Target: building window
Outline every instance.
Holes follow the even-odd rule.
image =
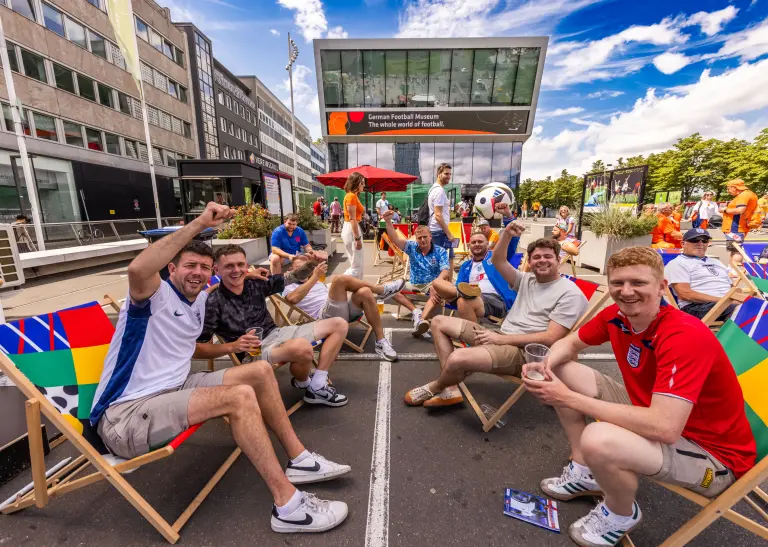
[[[178,90],[178,99],[185,104],[188,103],[187,93],[187,89],[183,86],[177,84]]]
[[[84,142],[82,134],[82,126],[68,121],[64,121],[63,124],[65,140],[67,144],[84,147]]]
[[[91,79],[83,75],[78,73],[77,77],[79,92],[80,96],[87,99],[96,102],[96,95],[94,89],[94,80]]]
[[[162,50],[164,54],[168,57],[173,60],[174,59],[174,55],[173,50],[174,46],[169,42],[167,40],[163,40],[163,45]]]
[[[168,94],[178,99],[179,95],[178,90],[178,84],[172,80],[168,79],[167,90],[168,90]]]
[[[166,164],[170,167],[174,168],[177,166],[176,157],[174,153],[170,151],[165,151],[166,160]],[[181,155],[179,155],[179,158],[181,158]]]
[[[104,151],[101,136],[101,132],[95,129],[85,127],[85,129],[87,148],[91,150]]]
[[[85,31],[84,27],[69,18],[65,19],[66,32],[68,39],[82,48],[87,49],[87,45]]]
[[[140,62],[140,68],[141,76],[143,81],[148,83],[154,85],[154,80],[153,69],[149,66],[142,62]]]
[[[173,59],[178,65],[183,67],[184,65],[184,54],[181,49],[178,48],[174,46],[174,54]]]
[[[47,79],[45,67],[45,61],[42,57],[20,47],[21,53],[21,57],[25,75],[29,77],[47,84]]]
[[[236,127],[235,132],[235,136],[237,139],[241,139],[241,131],[240,127]]]
[[[159,125],[159,117],[158,110],[151,106],[147,105],[147,114],[149,123],[155,125]]]
[[[53,141],[58,141],[58,137],[56,129],[56,124],[53,117],[43,115],[33,111],[33,114],[36,137],[41,139]]]
[[[154,80],[154,84],[158,89],[168,92],[168,78],[162,73],[156,70],[153,70]]]
[[[14,127],[14,123],[10,107],[9,105],[4,103],[0,103],[0,107],[2,108],[2,112],[5,128],[6,131],[11,132],[15,131]]]
[[[119,140],[119,136],[111,133],[105,132],[104,134],[106,145],[106,152],[110,154],[120,155],[120,147]]]
[[[165,112],[161,111],[158,111],[159,117],[159,125],[164,129],[171,131],[171,116]]]
[[[223,154],[226,159],[229,159],[230,155],[229,154],[229,147],[225,145],[223,149]]]
[[[126,68],[125,60],[122,54],[117,46],[111,42],[107,42],[107,46],[110,51],[112,61],[114,65],[125,70]]]
[[[34,4],[34,0],[14,0],[12,3],[12,9],[16,12],[31,20],[36,21],[35,14]]]
[[[341,79],[341,70],[340,51],[325,50],[327,51],[321,51],[321,57],[322,75],[325,103],[327,107],[340,107],[342,104]]]
[[[104,37],[90,30],[88,32],[90,42],[91,52],[100,57],[107,59],[106,46]]]
[[[140,160],[144,162],[148,162],[149,160],[148,152],[146,144],[139,142],[137,144],[138,156]]]
[[[100,5],[99,0],[87,0],[90,4],[99,9],[101,9]]]
[[[19,72],[19,66],[15,47],[11,44],[7,42],[7,51],[9,59],[9,66],[12,71]]]
[[[127,157],[134,159],[138,159],[137,143],[135,141],[124,139],[126,154]]]
[[[471,104],[485,106],[490,105],[492,92],[497,53],[497,49],[476,49],[474,55],[473,72],[471,86]]]
[[[62,89],[71,93],[76,93],[74,83],[73,71],[56,63],[52,63],[55,80],[57,88]]]
[[[112,88],[100,83],[97,83],[97,86],[99,98],[99,102],[103,105],[114,109],[114,101],[113,97]]]
[[[145,42],[149,42],[149,36],[148,34],[149,30],[147,24],[137,17],[135,17],[136,29],[136,33],[138,37],[142,38]]]
[[[531,104],[538,66],[539,52],[539,48],[521,48],[521,50],[513,100],[513,106],[527,106]]]
[[[126,95],[118,91],[118,100],[119,110],[123,113],[128,115],[132,115],[131,108],[131,102],[130,98]]]
[[[226,132],[227,130],[227,122],[225,118],[224,117],[220,117],[220,120],[221,130]]]
[[[341,74],[343,94],[343,106],[355,108],[363,106],[363,86],[362,55],[360,51],[356,50],[341,51]]]
[[[48,4],[42,2],[42,8],[45,27],[63,37],[65,37],[64,22],[62,13]]]
[[[509,106],[512,102],[519,61],[519,49],[501,48],[498,51],[493,87],[492,100],[492,106]]]
[[[406,104],[406,51],[386,51],[386,105],[390,107],[405,106]]]
[[[414,106],[434,106],[434,99],[429,96],[429,50],[412,50],[407,52],[408,73],[407,82],[407,103],[409,107]]]
[[[153,159],[155,165],[161,165],[163,164],[162,157],[161,153],[159,149],[155,147],[152,147]]]
[[[150,35],[150,44],[156,49],[162,53],[163,41],[162,37],[152,29],[150,27],[149,31]]]
[[[234,136],[234,124],[231,122],[229,122],[229,131],[228,131],[230,135]]]
[[[468,106],[470,103],[470,95],[472,80],[473,54],[473,50],[469,49],[453,49],[451,76],[450,101],[450,106]]]
[[[230,96],[228,95],[226,95],[225,99],[226,103],[226,107],[230,110],[232,110],[232,101]]]
[[[220,104],[223,105],[225,104],[224,95],[225,94],[221,91],[218,91],[217,94],[217,99]]]

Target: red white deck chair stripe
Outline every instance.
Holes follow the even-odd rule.
[[[517,385],[516,389],[491,417],[487,418],[463,381],[459,386],[473,410],[481,421],[484,432],[488,432],[493,428],[497,421],[503,417],[515,403],[525,393],[525,386],[519,377],[508,375],[502,375],[501,377]],[[593,282],[579,279],[561,273],[561,275],[575,283],[583,293],[589,303],[587,309],[580,319],[575,323],[570,332],[574,332],[593,317],[603,306],[609,295],[607,288]]]
[[[107,304],[119,309],[115,300],[107,296],[105,304],[93,303],[0,325],[0,370],[27,396],[26,411],[34,489],[3,509],[2,514],[10,514],[34,505],[42,509],[54,498],[105,479],[171,543],[178,542],[180,530],[242,452],[236,448],[174,523],[170,525],[126,480],[121,474],[172,455],[202,424],[196,424],[163,446],[154,448],[148,453],[126,461],[110,455],[89,420],[92,402],[102,371],[104,359],[115,329],[101,306]],[[46,479],[40,417],[41,411],[81,454],[63,468]],[[81,476],[90,465],[96,469],[89,474]]]

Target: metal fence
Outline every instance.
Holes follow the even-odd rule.
[[[137,232],[157,228],[157,221],[154,217],[122,220],[54,223],[42,223],[42,228],[46,250],[103,243],[140,239],[143,237]],[[33,224],[18,224],[13,226],[20,253],[38,251],[37,240]],[[177,224],[181,221],[183,217],[162,217],[162,226],[169,226]]]

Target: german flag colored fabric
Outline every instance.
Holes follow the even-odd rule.
[[[768,455],[768,381],[768,317],[768,302],[757,298],[749,298],[741,305],[719,331],[717,337],[724,348],[736,372],[745,399],[745,409],[757,446],[758,461]]]

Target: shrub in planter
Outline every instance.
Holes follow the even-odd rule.
[[[327,229],[329,225],[323,222],[316,217],[315,217],[311,208],[299,208],[296,213],[298,216],[298,226],[307,232]]]
[[[227,225],[218,235],[218,239],[254,239],[268,236],[279,223],[279,218],[270,214],[268,210],[259,205],[249,205],[236,208],[237,212]]]
[[[658,221],[655,215],[638,217],[621,209],[608,207],[605,211],[585,214],[583,224],[587,227],[598,237],[616,240],[629,240],[650,234]]]

